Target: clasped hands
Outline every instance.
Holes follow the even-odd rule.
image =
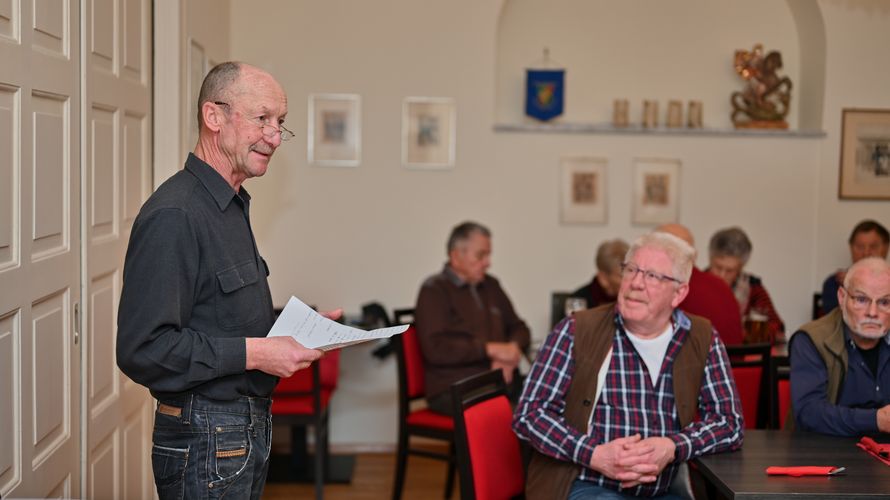
[[[644,483],[654,482],[663,469],[674,459],[676,445],[671,439],[664,437],[652,437],[643,439],[639,433],[631,436],[620,438],[596,446],[591,459],[590,468],[612,479],[620,481],[622,488],[629,488]]]
[[[488,342],[486,345],[486,354],[491,361],[491,370],[499,369],[502,370],[505,382],[508,384],[512,382],[515,369],[518,367],[522,353],[516,342]]]

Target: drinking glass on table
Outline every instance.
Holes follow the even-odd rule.
[[[585,298],[577,297],[568,297],[565,301],[564,307],[565,315],[570,317],[574,312],[582,310],[587,309],[587,302]]]
[[[752,309],[745,318],[744,325],[745,335],[744,344],[752,344],[768,342],[771,343],[771,340],[768,325],[768,317],[764,312],[754,309]]]

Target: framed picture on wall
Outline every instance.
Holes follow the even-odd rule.
[[[840,164],[839,198],[843,199],[884,200],[890,199],[890,109],[844,109],[842,115],[841,153]]]
[[[360,96],[353,94],[311,94],[309,98],[307,151],[309,164],[328,166],[354,167],[359,165],[361,157],[361,107]]]
[[[455,160],[456,114],[454,100],[449,98],[407,97],[403,102],[402,137],[402,159],[404,166],[412,168],[451,168]]]
[[[634,181],[632,216],[632,223],[640,225],[655,225],[677,221],[679,213],[679,186],[680,160],[670,159],[636,158],[634,162]]]
[[[560,221],[564,224],[603,224],[607,223],[606,180],[607,161],[601,158],[583,157],[563,157],[560,161]]]

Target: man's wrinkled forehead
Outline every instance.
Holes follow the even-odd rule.
[[[890,296],[890,271],[883,271],[877,272],[868,268],[861,268],[855,270],[850,280],[850,293],[863,292],[867,292],[877,298]]]
[[[266,108],[261,110],[271,112],[279,110],[271,108],[278,107],[286,114],[287,108],[287,96],[280,84],[269,74],[259,70],[254,69],[244,71],[239,80],[232,88],[235,97],[249,101],[259,101],[260,105]]]
[[[673,262],[669,253],[661,247],[657,245],[648,244],[640,247],[630,256],[630,259],[635,261],[639,258],[647,257],[649,259],[655,258],[659,260],[664,260],[668,266],[673,266]]]

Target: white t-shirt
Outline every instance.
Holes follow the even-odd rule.
[[[668,347],[673,336],[673,328],[670,322],[664,331],[654,338],[646,339],[639,337],[627,329],[628,337],[645,364],[649,372],[653,387],[656,386],[665,355]]]

